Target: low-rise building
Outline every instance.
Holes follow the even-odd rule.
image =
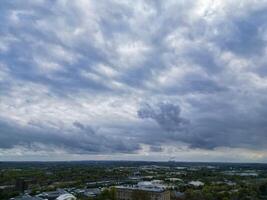
[[[194,186],[195,187],[200,187],[204,185],[204,183],[200,181],[191,181],[187,184]]]
[[[27,194],[23,194],[25,195],[17,196],[19,197],[10,198],[10,200],[44,200],[41,198],[37,197],[33,197]]]
[[[76,197],[69,193],[64,190],[59,189],[55,191],[45,192],[42,193],[35,196],[37,197],[48,200],[76,200]]]
[[[117,200],[170,200],[170,191],[166,190],[165,187],[162,187],[158,185],[155,185],[151,182],[141,182],[136,185],[130,186],[117,186],[116,189],[116,194]]]

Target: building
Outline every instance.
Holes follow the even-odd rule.
[[[200,187],[204,185],[204,183],[200,181],[190,181],[188,184],[195,187]]]
[[[64,190],[60,189],[57,189],[59,190],[48,192],[44,192],[40,194],[39,194],[36,196],[42,199],[51,200],[76,200],[76,197],[69,193]]]
[[[33,197],[27,194],[23,195],[18,197],[10,198],[10,200],[44,200],[38,197]]]
[[[100,196],[101,190],[97,188],[92,188],[90,189],[86,189],[84,193],[83,192],[84,196],[92,198],[97,197],[99,194]]]
[[[61,190],[56,190],[58,191],[49,192],[45,192],[35,196],[36,197],[31,196],[27,194],[21,195],[17,197],[11,198],[9,199],[12,200],[76,200],[76,197],[69,193],[64,192]]]
[[[76,197],[71,194],[67,193],[68,194],[63,194],[56,198],[56,200],[76,200]]]
[[[170,191],[166,190],[165,187],[161,186],[156,184],[156,185],[151,182],[141,182],[136,185],[132,186],[117,186],[116,189],[116,194],[117,200],[170,200]]]
[[[78,197],[93,198],[98,197],[96,196],[100,195],[101,191],[99,188],[89,188],[85,189],[78,189],[68,190],[72,192],[70,193],[77,195]]]

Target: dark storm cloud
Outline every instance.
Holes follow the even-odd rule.
[[[150,146],[150,151],[155,152],[162,152],[163,150],[161,146],[157,145],[155,146]]]
[[[144,104],[144,106],[139,110],[138,111],[138,116],[142,119],[152,119],[156,121],[160,126],[162,128],[166,131],[179,131],[183,125],[184,125],[190,122],[189,121],[181,117],[180,114],[181,110],[179,106],[168,103],[161,103],[156,106],[157,107],[152,107],[152,106],[148,104]]]
[[[90,126],[85,126],[77,121],[72,124],[79,130],[66,131],[49,129],[47,127],[44,131],[43,127],[31,126],[25,127],[8,123],[1,120],[0,124],[0,128],[1,132],[0,137],[0,148],[4,149],[8,149],[17,146],[22,146],[34,151],[42,150],[43,149],[47,151],[52,150],[57,148],[61,148],[67,151],[72,153],[87,154],[96,153],[94,154],[103,153],[131,153],[139,149],[139,146],[131,143],[130,141],[121,141],[111,136],[109,138],[102,135],[97,134]]]
[[[267,131],[266,120],[266,116],[261,116],[261,119],[255,116],[256,113],[263,113],[260,110],[254,111],[250,115],[245,115],[231,105],[223,108],[218,104],[215,109],[210,108],[212,113],[207,115],[205,112],[209,112],[208,107],[206,108],[202,105],[198,105],[198,108],[201,108],[201,112],[198,117],[193,117],[190,122],[181,116],[181,111],[179,106],[168,103],[169,104],[163,103],[152,106],[147,104],[138,110],[138,116],[142,119],[151,119],[157,122],[157,123],[162,130],[158,130],[153,128],[145,131],[148,133],[144,137],[150,138],[146,142],[154,146],[159,141],[167,141],[186,142],[191,148],[212,149],[219,147],[234,147],[253,148],[257,149],[266,148],[266,143],[264,142],[267,138],[265,132]],[[216,105],[211,98],[206,104]],[[266,115],[266,109],[264,109],[263,115]],[[147,121],[146,123],[152,123]]]

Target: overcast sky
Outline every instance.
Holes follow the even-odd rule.
[[[232,162],[267,162],[267,0],[261,0],[146,0],[1,0],[0,7],[0,160],[86,160],[90,159],[129,160],[225,161]]]

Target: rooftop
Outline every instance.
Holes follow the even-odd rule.
[[[38,197],[33,197],[29,195],[25,194],[25,195],[13,198],[9,199],[12,200],[44,200]]]
[[[163,185],[157,184],[153,182],[145,181],[144,182],[140,182],[136,185],[119,186],[116,186],[117,189],[124,189],[135,190],[139,190],[155,192],[161,192],[165,191],[165,186]]]

